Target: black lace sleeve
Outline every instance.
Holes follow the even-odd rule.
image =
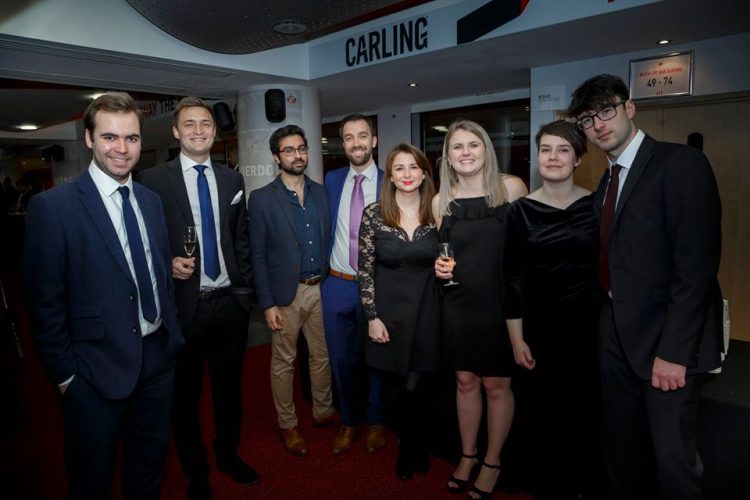
[[[359,239],[358,270],[357,276],[359,289],[360,298],[366,319],[371,320],[377,318],[377,313],[375,303],[374,268],[375,262],[375,234],[377,226],[380,224],[380,207],[378,203],[373,203],[366,208],[364,212],[360,227]]]

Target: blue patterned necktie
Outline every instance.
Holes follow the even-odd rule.
[[[155,322],[157,315],[155,300],[143,242],[135,213],[129,199],[129,188],[121,185],[118,189],[122,197],[122,208],[124,221],[132,263],[135,271],[140,300],[141,309],[144,319],[151,323]]]
[[[214,281],[219,277],[220,270],[215,223],[210,191],[205,173],[206,165],[195,165],[194,167],[198,172],[198,179],[197,183],[199,198],[201,219],[202,241],[202,254],[205,274]]]

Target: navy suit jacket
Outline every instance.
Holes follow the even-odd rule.
[[[123,399],[134,391],[141,371],[143,341],[139,325],[137,288],[116,233],[98,190],[87,170],[73,182],[39,194],[31,198],[26,216],[27,225],[24,260],[27,300],[32,316],[32,330],[41,360],[51,381],[58,385],[73,375],[82,377],[106,398]],[[168,335],[168,356],[172,358],[183,342],[177,316],[166,227],[159,196],[134,182],[133,191],[146,224],[158,292],[162,321]]]
[[[242,307],[249,311],[251,304],[251,289],[252,275],[249,257],[249,240],[245,200],[241,196],[238,202],[231,204],[238,192],[244,193],[244,179],[241,174],[222,164],[213,161],[212,166],[217,182],[219,210],[219,226],[222,252],[234,295]],[[158,193],[163,204],[169,235],[169,242],[172,256],[185,256],[183,245],[183,236],[184,226],[195,226],[179,156],[165,164],[141,171],[140,179],[144,186]],[[196,269],[189,280],[175,280],[176,296],[179,309],[179,317],[183,326],[190,325],[197,309],[200,287],[200,258],[196,258]]]
[[[618,334],[628,361],[642,379],[650,381],[654,357],[687,366],[688,374],[703,373],[720,365],[720,353],[723,349],[722,316],[722,297],[717,278],[721,253],[721,208],[717,186],[710,164],[704,155],[692,147],[655,141],[646,135],[639,149],[624,183],[618,202],[608,247],[614,314]],[[609,176],[606,171],[596,193],[598,207],[602,207]]]
[[[248,203],[248,212],[251,240],[251,257],[256,295],[260,306],[265,310],[273,306],[287,306],[294,300],[299,281],[299,269],[301,254],[301,245],[288,193],[279,175],[275,180],[263,187],[250,192]],[[323,263],[322,278],[328,274],[328,262],[329,236],[331,232],[331,223],[328,199],[323,185],[307,179],[310,194],[313,198],[318,211],[321,233]]]
[[[328,195],[330,203],[331,233],[330,244],[328,250],[330,256],[335,239],[336,223],[343,189],[350,167],[346,166],[330,171],[325,177],[325,185]],[[384,173],[384,171],[377,167],[377,180],[376,201],[379,201]]]

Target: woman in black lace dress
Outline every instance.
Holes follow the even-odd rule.
[[[438,300],[433,270],[438,244],[436,229],[430,213],[430,201],[435,192],[429,163],[422,152],[410,145],[400,143],[387,157],[380,201],[365,208],[360,229],[358,283],[365,316],[368,322],[368,341],[365,348],[367,364],[373,368],[393,374],[386,384],[396,394],[396,401],[389,406],[395,412],[396,430],[399,437],[399,454],[396,471],[400,479],[409,479],[414,472],[425,473],[430,468],[424,432],[425,426],[423,411],[426,405],[422,398],[425,374],[438,370],[440,362],[439,349]]]
[[[592,193],[574,183],[574,172],[586,150],[586,136],[572,122],[556,121],[543,126],[537,135],[538,167],[543,187],[510,205],[509,212],[505,275],[506,279],[505,310],[516,363],[527,370],[522,390],[518,390],[519,413],[527,416],[519,426],[525,451],[530,454],[535,499],[605,498],[600,485],[604,476],[597,444],[596,432],[600,418],[597,360],[597,331],[601,293],[597,283],[599,234]]]
[[[454,248],[455,269],[442,259],[435,261],[435,272],[439,278],[457,281],[458,285],[445,287],[443,303],[443,328],[445,332],[446,357],[456,374],[457,389],[456,393],[458,420],[463,455],[455,472],[448,480],[448,489],[457,494],[465,489],[471,472],[480,461],[477,448],[477,436],[484,405],[482,388],[486,394],[488,441],[479,474],[469,494],[470,498],[489,498],[500,473],[500,454],[513,418],[514,401],[510,383],[513,360],[502,307],[504,281],[502,270],[508,202],[528,193],[524,184],[518,177],[505,176],[500,173],[492,142],[483,128],[475,122],[463,120],[451,124],[444,141],[440,194],[433,200],[433,213],[440,229],[441,240],[451,242]]]

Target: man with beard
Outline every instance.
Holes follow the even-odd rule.
[[[183,341],[177,317],[166,224],[158,195],[133,182],[131,172],[140,157],[143,118],[134,99],[126,93],[112,92],[93,100],[84,113],[85,143],[94,155],[87,170],[74,180],[32,197],[28,206],[24,272],[28,305],[32,320],[32,331],[41,362],[60,394],[64,428],[64,446],[69,498],[110,498],[120,441],[122,445],[121,482],[123,499],[158,499],[163,466],[167,451],[175,355]]]
[[[189,479],[188,499],[211,498],[208,476],[210,470],[202,437],[198,406],[203,388],[203,377],[206,366],[210,377],[214,417],[215,440],[213,445],[217,468],[242,484],[255,484],[260,480],[257,472],[240,458],[237,452],[241,436],[241,383],[243,358],[246,351],[252,275],[249,254],[249,237],[242,175],[211,159],[211,151],[216,135],[216,123],[212,107],[197,97],[185,97],[176,106],[173,116],[173,135],[180,143],[180,155],[167,163],[142,171],[142,183],[160,194],[167,220],[178,311],[186,342],[178,358],[176,368],[173,425],[176,446],[183,470]],[[196,255],[188,256],[184,248],[184,233],[187,226],[194,226],[198,242]]]
[[[323,186],[311,180],[304,174],[308,163],[308,148],[304,130],[295,125],[288,125],[278,129],[271,135],[269,143],[273,158],[280,170],[279,175],[269,184],[250,193],[248,201],[248,214],[251,230],[251,260],[254,271],[254,281],[259,305],[263,309],[267,326],[272,332],[271,387],[282,439],[286,450],[295,455],[306,456],[309,450],[299,430],[293,397],[294,362],[296,357],[298,336],[301,328],[309,347],[309,360],[313,405],[313,420],[316,427],[334,423],[337,419],[332,403],[330,367],[323,326],[320,284],[328,271],[327,249],[329,245],[330,221],[328,201]]]
[[[369,425],[365,446],[370,454],[379,450],[385,445],[381,396],[382,376],[366,368],[358,349],[358,332],[362,311],[356,279],[358,264],[358,238],[363,209],[378,199],[383,173],[372,160],[372,148],[377,145],[377,139],[369,119],[358,113],[343,118],[339,132],[350,165],[330,172],[326,177],[325,183],[331,204],[332,236],[329,277],[322,285],[323,311],[326,337],[339,404],[342,424],[331,450],[335,456],[349,451],[360,432],[359,424],[364,418]]]

